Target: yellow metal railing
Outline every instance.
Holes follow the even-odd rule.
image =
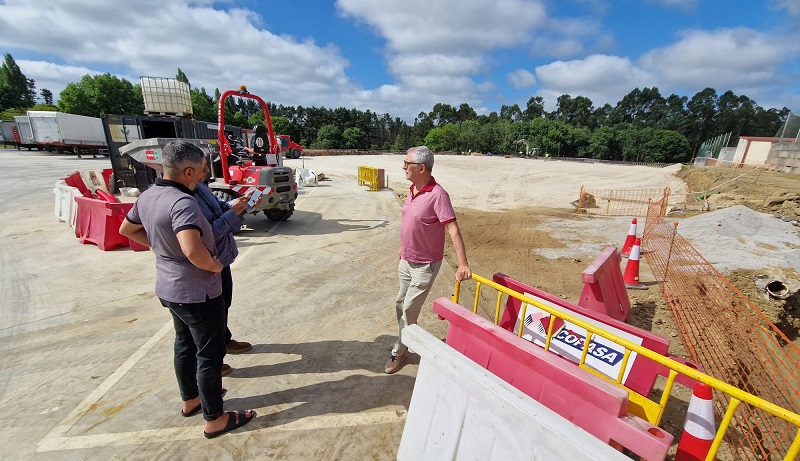
[[[370,185],[369,191],[379,191],[381,182],[380,179],[380,174],[378,169],[374,167],[364,166],[358,166],[358,185]]]
[[[629,392],[631,405],[630,412],[645,419],[652,424],[659,425],[673,385],[678,374],[682,374],[726,394],[730,397],[730,402],[718,429],[706,460],[710,461],[714,459],[739,404],[745,403],[783,420],[794,426],[797,431],[793,442],[789,448],[784,461],[794,461],[800,452],[800,415],[728,384],[713,377],[611,333],[565,312],[561,311],[478,275],[472,274],[471,278],[476,281],[475,297],[472,311],[477,314],[481,285],[487,285],[498,292],[494,315],[494,323],[498,324],[504,294],[522,301],[521,318],[525,318],[528,305],[534,306],[550,314],[545,350],[549,351],[555,317],[571,323],[588,331],[578,366],[604,379],[624,388]],[[654,402],[648,398],[622,385],[623,376],[630,354],[634,352],[666,367],[671,371],[659,402]],[[593,335],[600,336],[625,348],[622,367],[618,376],[613,380],[589,367],[585,363]],[[459,303],[461,282],[456,281],[452,301]],[[516,334],[522,337],[524,322],[520,322],[520,326]]]

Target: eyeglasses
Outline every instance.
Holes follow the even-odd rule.
[[[418,162],[409,162],[404,160],[403,162],[404,168],[406,168],[410,165],[415,164],[417,165],[422,164],[424,163]]]

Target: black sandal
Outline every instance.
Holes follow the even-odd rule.
[[[208,440],[222,435],[233,430],[243,426],[252,420],[256,415],[255,410],[241,410],[237,412],[226,412],[230,415],[228,421],[225,427],[221,430],[209,433],[204,431],[204,435]],[[250,417],[246,416],[247,412],[250,412]]]

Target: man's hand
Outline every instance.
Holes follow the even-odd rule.
[[[459,227],[456,221],[451,221],[446,225],[446,229],[450,236],[458,259],[458,268],[456,272],[456,276],[457,280],[462,281],[469,279],[471,276],[471,270],[468,264],[464,243]]]
[[[149,247],[151,246],[146,232],[142,224],[135,224],[123,218],[119,231],[120,234],[142,245]]]
[[[182,251],[187,258],[192,264],[200,269],[215,273],[219,273],[224,267],[220,262],[217,257],[212,255],[202,242],[200,231],[193,228],[187,228],[177,233],[176,236]]]
[[[249,199],[249,195],[239,197],[232,201],[230,204],[231,209],[238,215],[244,212],[247,208],[247,203]]]
[[[460,264],[456,272],[456,279],[459,281],[463,281],[467,280],[471,278],[471,270],[469,266],[465,265],[461,266]]]
[[[217,256],[212,256],[212,260],[215,265],[219,268],[211,271],[212,272],[216,274],[220,273],[224,268],[222,264],[219,260]]]

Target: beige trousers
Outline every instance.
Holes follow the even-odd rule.
[[[400,288],[396,300],[396,313],[399,329],[398,338],[392,349],[392,355],[401,355],[408,349],[402,342],[401,333],[403,328],[408,325],[416,324],[423,305],[429,293],[436,276],[441,266],[441,261],[430,263],[414,263],[400,259],[398,270]]]

